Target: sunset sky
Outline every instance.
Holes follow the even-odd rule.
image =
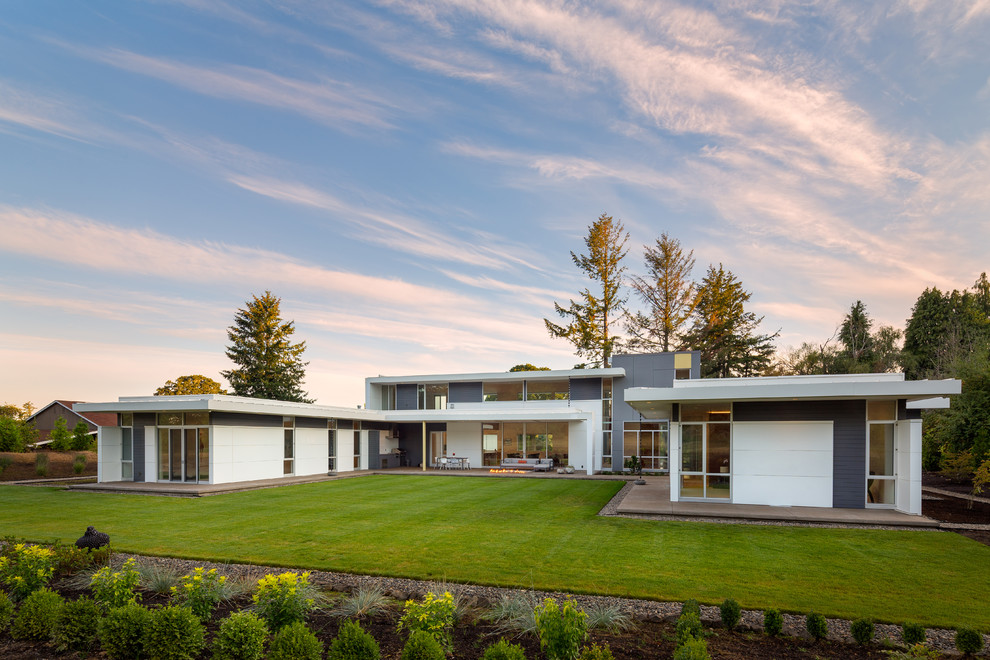
[[[143,394],[180,375],[200,373],[220,380],[227,328],[250,295],[272,290],[308,347],[307,391],[322,404],[361,405],[364,376],[505,370],[521,362],[566,369],[578,362],[569,343],[549,338],[542,321],[586,285],[568,252],[580,252],[587,226],[604,211],[623,222],[630,236],[629,272],[642,273],[642,248],[666,231],[695,252],[695,278],[720,261],[742,280],[765,332],[780,331],[779,349],[829,337],[853,301],[861,299],[877,322],[901,327],[925,287],[965,288],[990,264],[990,2],[933,0],[796,2],[756,0],[705,3],[623,0],[597,3],[536,1],[104,1],[6,0],[0,10],[0,402],[45,404],[56,398],[102,401]]]

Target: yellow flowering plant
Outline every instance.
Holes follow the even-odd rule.
[[[91,579],[90,585],[93,597],[104,611],[122,606],[140,601],[140,594],[136,592],[140,579],[140,574],[136,568],[136,560],[132,557],[125,561],[120,571],[114,571],[107,565],[94,573]]]
[[[18,601],[45,586],[52,577],[55,570],[55,551],[45,547],[21,543],[16,545],[6,555],[0,558],[0,580],[9,587],[12,599]]]
[[[421,602],[409,600],[404,603],[404,612],[397,626],[397,631],[407,630],[410,634],[415,631],[423,631],[432,636],[444,649],[449,655],[452,651],[453,643],[451,635],[454,623],[455,613],[455,606],[453,597],[450,592],[445,592],[440,596],[428,592]]]
[[[275,631],[290,623],[298,621],[304,622],[309,613],[317,606],[317,592],[315,587],[309,583],[310,572],[301,573],[287,572],[276,575],[267,575],[260,579],[252,597],[255,611],[269,626],[271,630]]]
[[[171,588],[172,595],[180,605],[190,607],[195,615],[204,623],[209,620],[214,610],[223,598],[226,576],[220,575],[215,568],[207,570],[202,567],[196,567],[192,573],[184,576],[180,580],[180,584]]]

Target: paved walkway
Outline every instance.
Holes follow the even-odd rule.
[[[939,488],[922,486],[922,491],[961,499],[990,504],[990,498],[977,496]]]
[[[888,509],[838,509],[815,507],[753,505],[705,502],[670,502],[670,477],[660,476],[645,477],[646,484],[632,487],[617,508],[617,514],[681,518],[760,521],[778,521],[794,523],[816,523],[858,526],[863,525],[937,529],[940,523],[927,517],[911,515]]]

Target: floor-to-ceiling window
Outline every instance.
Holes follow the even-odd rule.
[[[328,437],[328,472],[336,472],[337,443],[336,438],[336,419],[327,419]]]
[[[133,413],[123,413],[120,415],[121,437],[121,480],[126,481],[133,481]]]
[[[634,455],[639,456],[642,463],[643,470],[654,471],[668,471],[668,442],[669,422],[665,420],[653,422],[625,422],[623,426],[623,446],[624,462],[629,460]]]
[[[680,436],[681,461],[679,491],[682,498],[731,499],[731,405],[727,404],[682,404],[680,408],[681,429]]]
[[[207,482],[209,478],[209,412],[187,412],[185,413],[159,413],[157,418],[158,430],[158,477],[160,481],[193,482]]]
[[[283,433],[284,437],[283,450],[283,475],[290,475],[294,473],[294,461],[295,437],[294,433],[295,427],[295,419],[291,416],[287,416],[283,418]]]
[[[486,465],[496,465],[506,458],[553,458],[555,465],[566,465],[569,461],[569,427],[567,422],[503,422],[500,427],[501,434],[497,438],[495,428],[497,423],[483,424],[482,435],[483,453],[488,446],[496,447],[495,443],[501,440],[501,452],[494,450],[485,454]]]
[[[501,462],[503,446],[502,445],[502,431],[500,422],[482,423],[482,464],[485,466],[498,466]]]
[[[867,401],[867,473],[866,506],[871,507],[893,507],[895,503],[895,487],[896,477],[894,457],[895,453],[894,438],[896,418],[896,401]]]
[[[601,466],[603,470],[611,470],[612,466],[612,378],[602,378],[602,427],[603,431],[602,444],[602,464]]]

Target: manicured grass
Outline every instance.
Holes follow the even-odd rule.
[[[0,533],[40,541],[74,541],[89,524],[109,533],[117,550],[208,560],[279,565],[338,571],[673,600],[693,598],[712,605],[732,596],[745,608],[777,607],[784,610],[899,623],[909,621],[942,627],[967,626],[990,631],[985,597],[990,590],[990,548],[950,533],[680,523],[596,517],[596,513],[622,485],[608,481],[396,476],[367,477],[194,499],[85,493],[33,487],[0,486],[3,513]]]

